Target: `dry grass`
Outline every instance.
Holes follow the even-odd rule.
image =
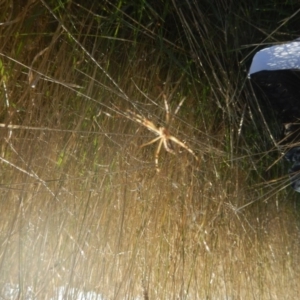
[[[43,1],[29,1],[27,5],[12,7],[3,3],[2,20],[7,20],[0,27],[0,63],[2,107],[0,113],[2,142],[1,147],[0,293],[3,300],[7,283],[18,287],[15,298],[25,299],[31,286],[32,299],[59,299],[57,287],[66,286],[64,299],[76,297],[69,292],[92,291],[111,299],[297,299],[299,289],[299,221],[297,197],[288,187],[288,178],[283,176],[286,167],[281,161],[265,172],[278,156],[279,152],[268,152],[273,147],[270,126],[261,121],[257,106],[248,103],[254,98],[239,60],[246,56],[239,46],[254,42],[254,36],[232,33],[232,29],[213,22],[226,9],[217,1],[216,11],[202,11],[188,2],[182,8],[170,1],[165,7],[147,7],[151,22],[144,16],[120,10],[107,1],[103,6],[85,8],[70,1],[68,5],[58,1],[47,7]],[[167,95],[173,111],[182,98],[187,98],[172,123],[172,134],[187,143],[199,157],[199,163],[186,151],[175,146],[176,156],[162,151],[159,160],[161,172],[156,174],[154,160],[155,144],[141,149],[140,145],[154,138],[153,134],[138,123],[126,118],[125,111],[129,109],[152,120],[157,125],[163,123],[165,111],[161,91]],[[172,17],[175,30],[169,32],[162,19]],[[246,8],[242,7],[237,22],[246,17]],[[227,16],[234,19],[236,11]],[[188,20],[184,9],[190,13]]]

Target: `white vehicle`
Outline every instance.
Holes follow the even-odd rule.
[[[285,134],[290,142],[300,142],[300,38],[293,41],[265,48],[257,52],[254,57],[249,71],[248,76],[252,83],[257,96],[264,97],[264,100],[268,100],[270,104],[277,113],[278,118],[282,122]],[[289,171],[292,186],[295,191],[300,192],[300,147],[293,147],[286,153],[285,158],[293,164]]]

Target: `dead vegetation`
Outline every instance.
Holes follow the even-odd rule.
[[[249,25],[254,8],[240,7],[238,12],[216,0],[215,9],[187,1],[181,6],[173,0],[154,7],[147,3],[121,5],[107,1],[90,7],[80,2],[41,1],[24,1],[24,7],[2,3],[0,31],[1,41],[0,49],[1,149],[0,293],[4,299],[8,284],[15,287],[16,298],[25,299],[30,291],[32,298],[57,299],[64,293],[64,299],[80,297],[81,291],[91,291],[88,300],[100,294],[107,299],[296,299],[299,288],[299,223],[297,195],[287,187],[289,179],[283,176],[286,167],[281,161],[266,171],[279,155],[271,137],[273,128],[261,121],[250,86],[246,81],[245,64],[238,64],[254,47],[242,51],[241,46],[259,41],[270,32],[274,41],[282,31],[274,32],[262,21],[260,31]],[[169,106],[172,117],[172,132],[175,156],[160,150],[148,129],[159,130],[169,123],[165,113]],[[159,147],[172,149],[167,140],[159,140]],[[162,89],[169,95],[167,107],[161,95]],[[237,25],[249,29],[248,36]],[[228,23],[219,18],[225,12]],[[180,111],[175,108],[184,99]],[[128,110],[135,113],[128,119]],[[160,172],[156,172],[158,157]],[[140,148],[147,141],[149,146]]]

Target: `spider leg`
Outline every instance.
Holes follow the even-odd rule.
[[[167,100],[167,98],[165,94],[163,94],[163,97],[166,111],[166,115],[165,122],[167,126],[168,126],[168,125],[170,121],[170,113],[169,106]]]
[[[159,155],[161,148],[161,147],[163,143],[163,139],[161,139],[158,145],[157,149],[155,153],[155,162],[156,170],[159,174],[160,170],[158,166],[158,161]]]
[[[176,115],[184,102],[186,98],[185,96],[180,102],[177,107],[174,113],[174,115]]]
[[[160,139],[161,139],[161,136],[159,136],[154,139],[148,142],[141,145],[140,147],[144,147],[153,143],[154,143]]]
[[[170,138],[166,139],[163,139],[163,144],[166,151],[170,153],[175,154],[175,151],[169,146],[172,144],[168,144],[168,139]]]
[[[149,130],[156,134],[158,134],[160,133],[158,128],[154,125],[154,123],[143,117],[142,116],[135,113],[131,111],[128,111],[128,113],[130,113],[125,115],[130,119],[135,121],[139,123],[145,127]]]
[[[192,149],[191,149],[182,142],[175,137],[174,136],[170,136],[169,139],[175,143],[176,143],[180,146],[188,151],[189,153],[193,155],[196,160],[198,161],[198,158]]]
[[[170,110],[169,105],[167,101],[166,95],[164,94],[163,96],[165,105],[166,113],[166,119],[165,121],[167,126],[169,125],[171,121],[170,114]],[[185,96],[179,103],[174,113],[174,117],[176,115],[184,102],[186,98]]]

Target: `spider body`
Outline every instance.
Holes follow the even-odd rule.
[[[157,127],[153,122],[142,116],[131,111],[129,111],[126,115],[128,118],[139,123],[155,134],[157,137],[148,142],[141,145],[140,147],[144,147],[152,144],[158,141],[158,145],[156,149],[154,157],[155,157],[155,162],[156,172],[160,172],[159,165],[158,167],[159,156],[162,146],[163,146],[166,151],[175,155],[175,151],[173,150],[171,142],[173,142],[181,147],[185,149],[191,154],[193,155],[196,160],[198,160],[198,158],[192,149],[185,144],[177,138],[170,134],[169,128],[171,120],[170,119],[170,112],[168,103],[165,94],[164,96],[164,100],[166,112],[166,116],[165,120],[166,126]],[[173,115],[176,115],[185,99],[185,98],[181,100],[175,111]]]

